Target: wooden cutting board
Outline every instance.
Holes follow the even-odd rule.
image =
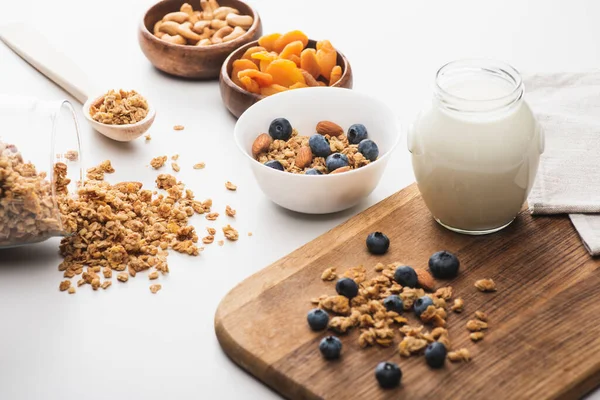
[[[442,228],[433,221],[420,196],[417,187],[413,185],[375,205],[247,279],[227,295],[218,308],[215,319],[216,334],[223,349],[233,361],[287,398],[296,399],[532,399],[577,398],[600,384],[600,275],[597,261],[589,256],[567,217],[532,217],[525,211],[504,231],[487,236],[475,237],[456,234]],[[400,358],[396,347],[359,349],[356,330],[343,337],[343,358],[335,362],[325,362],[318,350],[318,343],[325,334],[311,332],[306,323],[306,312],[313,307],[308,299],[324,294],[335,294],[334,284],[321,281],[320,276],[325,267],[336,266],[340,272],[362,263],[372,275],[375,263],[399,261],[415,267],[426,268],[430,254],[443,249],[456,253],[462,263],[458,278],[447,282],[465,302],[465,312],[448,316],[448,324],[453,348],[467,347],[474,358],[470,363],[449,364],[440,370],[429,369],[423,357]],[[404,372],[401,388],[385,391],[379,388],[374,377],[375,366],[386,359],[398,363]],[[482,342],[471,343],[465,325],[477,309],[488,313],[490,328]],[[371,256],[364,247],[367,234],[376,230],[386,233],[391,239],[390,251],[384,256]],[[494,293],[480,293],[473,287],[474,281],[483,278],[492,278],[499,289]]]

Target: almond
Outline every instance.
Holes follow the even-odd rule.
[[[300,168],[303,169],[311,164],[313,159],[313,155],[311,150],[310,147],[301,147],[298,152],[295,159],[295,165]]]
[[[347,172],[351,170],[351,168],[350,166],[346,166],[337,169],[330,173],[331,174],[335,174]]]
[[[272,139],[270,135],[266,133],[263,133],[256,138],[252,146],[252,153],[255,157],[260,154],[268,152],[269,149],[272,142]]]
[[[344,131],[341,126],[338,125],[330,121],[322,121],[317,124],[316,128],[316,132],[322,135],[337,136],[341,135],[345,132]]]
[[[418,279],[418,283],[420,287],[426,290],[431,291],[434,289],[434,284],[435,286],[434,280],[431,274],[427,271],[423,269],[415,269]]]

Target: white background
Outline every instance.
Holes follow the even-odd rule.
[[[217,211],[223,213],[226,203],[239,211],[233,224],[241,233],[238,243],[213,244],[198,258],[170,255],[171,274],[161,281],[164,290],[153,296],[148,290],[149,283],[145,275],[94,293],[88,285],[72,296],[57,291],[61,277],[56,239],[37,246],[0,252],[0,399],[266,399],[279,397],[229,361],[219,348],[213,330],[213,316],[220,299],[240,281],[355,214],[414,181],[404,144],[400,145],[380,185],[365,203],[337,215],[314,217],[291,213],[273,205],[258,190],[244,159],[233,145],[232,132],[235,121],[222,106],[217,82],[197,82],[175,79],[154,70],[139,49],[135,33],[142,15],[153,0],[43,0],[17,1],[1,0],[0,24],[26,19],[83,68],[100,87],[134,88],[148,97],[158,110],[150,144],[141,140],[128,144],[114,143],[84,126],[82,130],[84,153],[88,167],[110,157],[117,171],[110,180],[140,180],[150,187],[157,173],[145,167],[153,156],[179,153],[182,170],[177,176],[202,198],[212,197]],[[464,57],[491,57],[508,61],[523,72],[587,70],[600,66],[600,2],[570,0],[439,1],[253,0],[264,22],[264,33],[301,29],[314,39],[327,38],[350,59],[355,75],[355,90],[373,94],[389,104],[408,123],[429,95],[435,70],[445,62]],[[31,95],[47,99],[70,98],[0,44],[0,92]],[[238,192],[227,192],[223,186],[227,179],[239,185]],[[196,216],[194,223],[201,233],[208,222]],[[190,167],[200,161],[206,162],[206,170],[194,171]],[[229,222],[224,215],[211,225],[219,228]],[[176,123],[187,127],[182,133],[171,130]]]

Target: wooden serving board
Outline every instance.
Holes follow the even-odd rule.
[[[589,256],[567,217],[532,217],[524,210],[512,225],[500,233],[479,237],[460,235],[446,230],[433,221],[420,196],[417,187],[413,185],[375,205],[249,278],[229,293],[220,304],[215,317],[216,334],[223,349],[233,361],[287,398],[296,399],[555,399],[577,398],[600,384],[600,276],[597,261]],[[362,264],[374,275],[373,267],[378,262],[389,263],[399,261],[415,267],[426,268],[430,254],[443,249],[456,253],[462,263],[458,278],[447,282],[465,302],[465,311],[461,314],[449,313],[448,324],[453,348],[467,347],[474,358],[470,363],[447,364],[442,370],[430,370],[422,356],[401,359],[396,347],[360,349],[357,342],[358,329],[344,336],[342,358],[334,362],[326,362],[319,353],[318,343],[325,334],[312,332],[306,323],[306,312],[313,307],[308,300],[323,294],[335,294],[334,283],[321,281],[320,276],[325,267],[336,266],[342,274],[347,268]],[[375,366],[386,359],[398,363],[403,371],[402,387],[392,390],[380,390],[374,377]],[[490,328],[482,342],[471,343],[465,325],[477,309],[488,313]],[[383,256],[370,256],[365,247],[366,235],[374,231],[382,231],[391,238],[390,252]],[[473,287],[474,281],[483,278],[492,278],[499,289],[494,293],[480,293]]]

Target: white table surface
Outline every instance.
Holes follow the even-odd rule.
[[[222,106],[217,82],[182,81],[158,72],[144,57],[137,44],[136,31],[141,16],[154,0],[109,0],[95,1],[55,0],[5,1],[0,1],[0,24],[26,18],[104,87],[134,88],[147,96],[158,110],[150,144],[140,140],[126,145],[112,142],[83,125],[83,150],[89,166],[110,158],[117,171],[110,180],[139,180],[151,187],[156,173],[145,167],[153,156],[179,153],[182,170],[177,176],[201,197],[213,197],[215,208],[222,212],[227,203],[239,211],[234,224],[242,234],[238,242],[219,247],[214,243],[198,258],[170,255],[171,274],[161,281],[164,290],[152,296],[146,276],[95,293],[87,286],[72,296],[58,291],[58,238],[36,246],[0,252],[0,400],[40,399],[268,399],[279,397],[233,364],[221,350],[214,335],[213,316],[221,297],[245,278],[364,209],[413,182],[413,175],[404,145],[397,150],[378,188],[365,202],[351,210],[330,216],[306,216],[288,212],[270,203],[257,188],[245,162],[233,144],[232,131],[235,121]],[[524,72],[592,69],[600,65],[600,1],[533,1],[401,1],[305,0],[297,4],[287,0],[252,0],[263,20],[265,33],[301,28],[312,38],[327,38],[350,58],[355,76],[355,90],[370,93],[386,101],[406,121],[410,121],[430,94],[430,86],[437,67],[450,60],[467,57],[488,57],[506,60]],[[0,92],[31,95],[47,99],[70,98],[0,43]],[[236,193],[224,189],[226,179],[240,185]],[[195,172],[190,165],[205,160],[207,169]],[[195,224],[201,232],[208,222],[197,217]],[[177,123],[187,127],[182,133],[171,130]],[[214,226],[219,228],[226,222],[223,216]]]

